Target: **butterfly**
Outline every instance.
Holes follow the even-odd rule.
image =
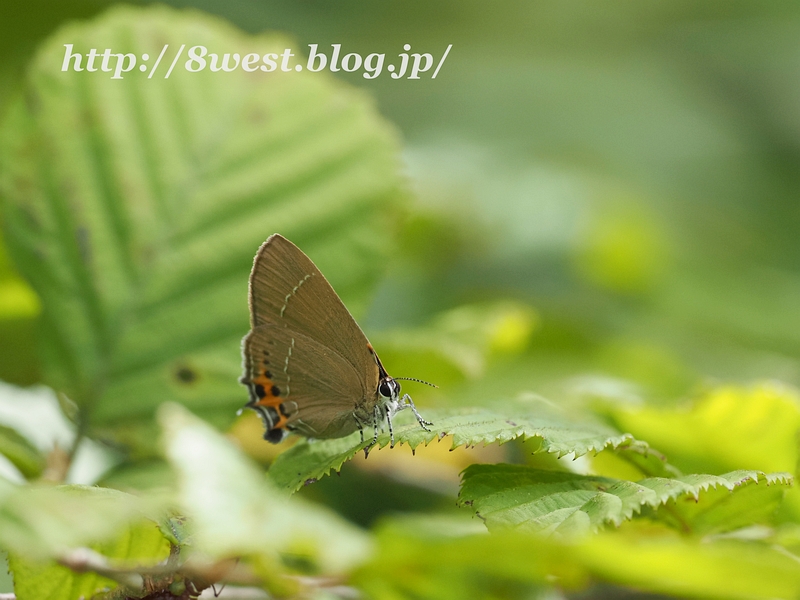
[[[242,339],[243,374],[239,381],[248,388],[250,399],[245,407],[255,410],[262,417],[265,427],[264,439],[272,443],[279,443],[291,432],[310,438],[339,438],[360,430],[363,444],[365,428],[372,426],[373,440],[365,449],[365,456],[377,441],[379,431],[385,420],[394,447],[393,415],[409,407],[420,426],[427,431],[432,424],[422,418],[409,394],[402,394],[399,379],[389,376],[374,349],[335,291],[312,261],[294,244],[279,234],[273,234],[263,243],[255,257],[249,282],[250,332]]]

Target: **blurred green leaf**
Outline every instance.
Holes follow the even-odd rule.
[[[666,518],[681,529],[702,534],[728,530],[768,519],[780,503],[786,488],[792,484],[792,476],[785,473],[768,474],[748,471],[738,471],[720,476],[708,475],[691,475],[674,478],[647,478],[635,482],[537,469],[525,466],[504,464],[492,465],[474,464],[464,470],[460,500],[462,504],[471,506],[491,530],[512,528],[518,530],[574,536],[597,530],[608,524],[618,526],[624,521],[631,519],[645,508],[657,509],[670,503],[670,510],[665,511]],[[711,488],[719,488],[719,494],[700,494]]]
[[[42,473],[45,465],[45,459],[32,443],[13,428],[0,425],[0,453],[8,459],[25,477],[29,479],[37,477]]]
[[[395,518],[383,523],[376,532],[378,547],[371,560],[353,574],[353,581],[371,597],[379,600],[409,598],[444,600],[470,598],[494,598],[531,597],[533,592],[544,587],[549,579],[558,581],[560,587],[570,589],[586,581],[585,573],[568,559],[569,550],[535,536],[512,532],[504,532],[497,535],[477,534],[470,528],[462,526],[453,527],[450,523],[435,519]]]
[[[15,277],[2,277],[0,280],[0,319],[26,318],[30,319],[38,315],[40,307],[36,296],[25,282]]]
[[[114,490],[95,487],[74,485],[53,487],[29,485],[0,489],[0,546],[12,553],[35,560],[45,560],[60,556],[70,549],[104,540],[119,534],[123,527],[137,517],[141,517],[142,503],[133,496]]]
[[[66,417],[69,401],[65,398],[61,398],[49,388],[40,385],[26,388],[17,387],[0,381],[0,421],[18,433],[42,455],[52,459],[59,453],[66,458],[67,450],[75,442],[75,427]]]
[[[7,552],[0,550],[0,593],[6,594],[13,593],[13,578],[8,569],[8,561]]]
[[[169,489],[174,482],[174,473],[167,463],[159,458],[151,460],[144,460],[124,462],[112,468],[104,474],[98,484],[103,486],[126,491],[136,490],[137,491]]]
[[[0,234],[0,321],[17,318],[31,319],[39,314],[41,307],[37,296],[15,271],[9,261],[2,234]]]
[[[487,360],[496,355],[518,354],[525,349],[538,323],[538,316],[530,306],[518,302],[498,301],[479,305],[462,305],[439,314],[427,326],[414,329],[407,328],[384,332],[375,339],[381,349],[381,355],[387,362],[392,359],[392,364],[408,364],[415,354],[427,354],[447,362],[461,373],[462,377],[473,379],[483,376]],[[431,370],[431,365],[426,365],[426,372]]]
[[[160,421],[164,431],[163,441],[167,457],[177,474],[179,504],[190,520],[187,525],[191,532],[193,549],[217,559],[244,556],[256,557],[261,565],[260,572],[275,580],[282,571],[280,557],[290,556],[314,567],[315,572],[336,573],[351,568],[365,559],[371,545],[367,535],[326,509],[314,506],[275,490],[260,470],[226,439],[208,425],[176,404],[167,404],[160,410]]]
[[[157,405],[168,398],[186,404],[218,424],[229,424],[246,395],[236,382],[240,371],[240,340],[247,330],[247,278],[259,244],[275,230],[287,235],[313,258],[353,310],[361,308],[392,237],[392,218],[400,195],[395,133],[380,119],[366,96],[320,73],[185,72],[180,64],[168,80],[134,70],[118,81],[103,72],[60,72],[67,42],[79,53],[95,47],[156,57],[165,43],[175,50],[186,41],[229,52],[281,52],[294,42],[277,36],[250,37],[211,17],[163,8],[117,7],[94,21],[64,26],[43,45],[29,70],[23,95],[9,108],[0,145],[1,185],[7,246],[17,266],[39,295],[43,306],[42,335],[46,382],[75,400],[94,427],[148,449],[154,438],[150,420]]]
[[[153,521],[142,519],[127,525],[114,539],[92,547],[93,553],[85,549],[60,556],[63,564],[33,560],[20,555],[11,554],[9,561],[10,569],[14,577],[16,596],[18,600],[75,600],[79,598],[90,598],[101,592],[107,592],[116,588],[120,580],[133,586],[129,597],[143,594],[142,578],[135,573],[137,568],[151,567],[165,560],[169,554],[170,546]],[[100,571],[108,570],[105,574],[116,578],[105,577],[92,569],[92,564],[101,565]],[[78,572],[84,568],[88,572]]]
[[[655,535],[652,531],[632,532],[605,532],[573,547],[572,559],[601,580],[644,591],[678,597],[733,599],[755,599],[796,598],[800,592],[800,569],[794,556],[778,546],[730,540],[719,540],[712,542],[699,542],[691,538]]]
[[[619,446],[631,440],[630,434],[621,434],[608,427],[587,418],[583,421],[569,417],[552,405],[541,399],[532,399],[526,404],[510,403],[506,413],[484,409],[443,410],[421,410],[422,415],[433,423],[429,431],[423,430],[410,414],[402,413],[393,420],[396,444],[407,444],[412,448],[451,436],[452,448],[481,444],[502,443],[519,438],[523,440],[535,438],[539,445],[532,451],[551,453],[560,457],[574,453],[575,457]],[[278,457],[269,470],[270,477],[279,487],[295,491],[306,483],[317,480],[335,470],[339,470],[344,463],[372,442],[371,430],[364,431],[365,442],[360,442],[359,432],[344,438],[328,440],[301,440]],[[390,444],[390,435],[386,432],[378,436],[377,445],[382,448]]]
[[[7,479],[3,476],[0,476],[0,505],[4,502],[6,498],[14,492],[14,490],[18,489],[18,485],[13,483]]]
[[[662,594],[674,597],[694,597],[728,599],[795,598],[800,590],[800,570],[794,557],[778,546],[737,540],[700,540],[647,526],[607,531],[575,543],[518,531],[505,530],[479,535],[466,526],[446,526],[434,519],[394,518],[385,521],[377,530],[378,547],[371,560],[354,573],[352,581],[372,597],[380,600],[406,597],[440,599],[472,597],[508,598],[529,596],[549,583],[562,592],[579,589],[602,592],[604,587],[592,588],[592,584],[620,585],[627,594],[632,586],[641,593]],[[617,597],[612,587],[603,597]]]
[[[798,461],[798,436],[800,432],[800,395],[794,388],[775,382],[763,382],[746,387],[733,385],[721,386],[710,389],[690,404],[674,408],[646,406],[636,408],[619,406],[611,408],[610,413],[616,425],[651,443],[668,454],[671,461],[685,471],[721,473],[731,469],[751,469],[772,472],[782,471],[795,472]],[[795,486],[788,494],[782,508],[789,520],[800,520],[800,491]]]
[[[722,386],[708,391],[690,405],[676,408],[618,406],[612,412],[612,417],[618,426],[649,442],[669,455],[672,462],[687,470],[720,471],[733,468],[744,468],[768,471],[794,471],[797,461],[797,433],[800,428],[800,394],[793,388],[770,382],[747,387],[735,386]]]
[[[0,230],[0,339],[4,341],[0,346],[0,379],[22,385],[32,384],[38,380],[37,375],[38,364],[36,358],[35,348],[34,323],[41,310],[41,306],[37,296],[30,287],[13,269],[8,259],[2,232]],[[2,222],[2,213],[0,213],[0,225]]]

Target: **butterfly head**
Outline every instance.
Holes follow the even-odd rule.
[[[378,386],[378,394],[386,401],[397,401],[399,398],[401,390],[400,384],[393,378],[385,374],[381,379]]]

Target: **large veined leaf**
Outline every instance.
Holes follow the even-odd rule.
[[[672,501],[664,517],[682,530],[704,534],[728,530],[765,520],[776,510],[786,490],[792,483],[792,476],[786,473],[766,474],[754,471],[737,471],[721,475],[690,475],[673,478],[653,477],[634,482],[565,472],[541,470],[519,465],[500,464],[496,465],[472,465],[465,470],[460,495],[461,503],[471,505],[490,530],[513,528],[518,530],[573,535],[597,530],[607,524],[619,525],[646,509],[657,509]]]
[[[581,421],[569,417],[545,401],[535,400],[523,405],[509,402],[507,414],[485,409],[454,411],[420,409],[424,417],[432,422],[431,431],[423,431],[411,414],[401,413],[394,421],[395,444],[407,444],[413,448],[451,435],[453,448],[460,446],[506,442],[519,438],[523,439],[535,438],[538,444],[531,447],[531,451],[553,453],[560,457],[570,454],[581,456],[589,452],[599,452],[606,448],[615,448],[629,443],[633,438],[628,434],[621,434],[602,424],[592,421]],[[268,473],[280,487],[295,490],[336,470],[372,441],[372,432],[365,429],[365,441],[361,443],[359,432],[344,438],[329,440],[300,441],[278,457]],[[389,434],[384,432],[378,438],[377,445],[382,448],[390,444]]]
[[[120,7],[92,22],[72,24],[56,32],[38,53],[29,70],[21,97],[10,107],[0,143],[0,181],[8,248],[20,272],[29,280],[43,302],[42,337],[46,382],[73,398],[93,426],[131,435],[151,423],[154,408],[168,398],[183,403],[220,425],[229,422],[246,397],[236,380],[240,374],[240,340],[248,330],[247,281],[255,252],[268,235],[279,230],[313,258],[352,309],[362,303],[390,239],[392,208],[400,197],[395,136],[363,95],[321,73],[301,72],[186,72],[183,57],[167,80],[165,71],[181,44],[206,46],[210,51],[262,55],[297,46],[280,36],[247,36],[220,21],[195,12]],[[92,47],[149,56],[148,69],[167,43],[163,67],[151,80],[137,68],[115,80],[110,72],[62,71],[66,43],[85,55]]]

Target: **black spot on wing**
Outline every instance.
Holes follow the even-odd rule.
[[[267,431],[264,436],[264,439],[271,443],[276,444],[281,442],[284,438],[286,434],[286,430],[279,428],[275,428]]]

